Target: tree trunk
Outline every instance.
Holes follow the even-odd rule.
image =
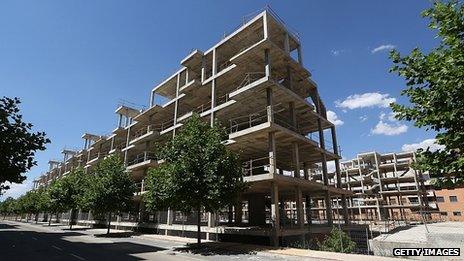
[[[69,229],[72,230],[72,226],[73,222],[72,217],[73,219],[73,210],[71,210],[69,220]]]
[[[199,207],[197,211],[197,239],[198,247],[201,243],[201,208]]]
[[[35,218],[35,222],[37,225],[38,221],[38,218],[39,214],[37,213],[36,212]]]
[[[48,222],[49,220],[48,225],[49,227],[51,224],[52,215],[53,214],[49,213]]]
[[[111,217],[111,211],[108,215],[108,223],[107,234],[111,233],[110,232]]]

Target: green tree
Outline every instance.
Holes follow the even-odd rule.
[[[400,93],[409,97],[410,105],[392,104],[392,108],[396,115],[397,119],[413,121],[415,126],[420,127],[437,132],[436,142],[446,148],[436,151],[432,151],[428,148],[424,150],[419,150],[418,159],[416,166],[419,170],[428,171],[440,181],[436,184],[454,185],[463,184],[464,157],[463,153],[464,143],[464,15],[464,5],[457,1],[442,2],[436,1],[430,9],[424,11],[422,15],[430,19],[429,28],[437,32],[437,37],[440,41],[438,46],[426,55],[419,48],[415,48],[409,55],[402,57],[398,51],[392,51],[390,56],[394,64],[391,70],[406,80],[407,88]]]
[[[35,216],[34,218],[36,223],[38,222],[38,217],[39,213],[44,212],[44,213],[48,211],[49,209],[50,202],[50,198],[47,190],[43,188],[38,188],[38,189],[31,191],[30,200],[32,204],[29,208],[30,210]]]
[[[18,107],[20,103],[19,98],[12,98],[4,97],[0,99],[0,175],[0,195],[3,190],[10,189],[4,182],[17,183],[22,183],[26,178],[23,174],[36,164],[34,157],[36,151],[45,149],[45,144],[51,142],[46,137],[44,132],[31,132],[33,124],[23,122],[22,116]]]
[[[107,215],[108,219],[108,225],[107,234],[111,233],[110,232],[111,219],[112,213],[118,213],[130,210],[133,204],[132,198],[136,190],[135,184],[130,175],[126,170],[124,165],[120,158],[115,154],[104,159],[98,164],[94,173],[94,177],[84,197],[85,201],[85,205],[89,207],[95,214]]]
[[[353,241],[351,239],[346,233],[339,229],[335,227],[333,227],[329,235],[328,234],[322,242],[317,242],[318,246],[321,251],[337,252],[346,253],[353,253],[356,247],[356,243]]]
[[[71,230],[74,222],[73,217],[76,210],[85,204],[84,199],[84,195],[89,186],[89,175],[86,174],[82,168],[78,168],[73,170],[67,175],[53,182],[49,189],[50,203],[52,205],[52,209],[55,213],[62,212],[71,211],[69,219],[69,225]]]
[[[15,199],[11,197],[7,197],[2,203],[1,201],[0,209],[0,213],[4,216],[3,219],[5,219],[7,215],[8,216],[11,215],[14,213],[14,209]]]
[[[178,211],[189,213],[196,211],[198,232],[197,237],[198,244],[201,243],[200,225],[201,221],[201,211],[215,212],[236,202],[239,195],[246,187],[243,181],[243,174],[238,155],[228,150],[223,142],[228,138],[226,130],[217,124],[212,127],[207,123],[202,121],[199,115],[195,114],[187,121],[182,130],[159,151],[158,157],[166,161],[158,167],[150,170],[147,177],[147,184],[148,192],[144,194],[144,200],[148,209],[153,210],[162,210],[169,207]]]

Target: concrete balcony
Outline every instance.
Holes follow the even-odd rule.
[[[137,155],[129,161],[127,166],[127,170],[138,170],[143,168],[152,167],[156,166],[158,162],[153,152],[145,151]]]
[[[151,124],[141,128],[136,131],[135,132],[130,142],[130,144],[140,143],[144,142],[148,140],[155,135],[159,135],[160,133],[163,129],[163,125],[157,125]]]

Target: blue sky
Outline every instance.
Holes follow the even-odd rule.
[[[36,130],[46,131],[52,142],[45,151],[37,154],[38,165],[31,170],[26,183],[13,188],[7,195],[17,195],[29,187],[31,180],[47,170],[47,161],[52,158],[61,158],[62,147],[81,148],[83,143],[80,137],[85,131],[104,135],[116,127],[117,119],[114,111],[121,99],[147,106],[151,88],[179,68],[179,62],[194,48],[206,50],[239,24],[243,17],[269,4],[290,26],[299,32],[303,46],[304,64],[312,73],[327,108],[339,118],[337,132],[343,158],[351,158],[359,152],[374,150],[382,152],[401,151],[404,144],[418,144],[434,136],[407,123],[392,121],[387,103],[393,99],[403,103],[407,100],[399,95],[405,81],[388,71],[392,64],[388,58],[388,50],[393,47],[405,54],[417,46],[429,51],[437,42],[433,32],[427,29],[427,20],[420,17],[420,12],[431,4],[426,1],[192,1],[0,1],[0,96],[16,96],[21,98],[23,103],[21,107],[25,120],[33,123]]]

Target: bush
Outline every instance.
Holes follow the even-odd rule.
[[[339,229],[335,227],[331,230],[330,234],[325,237],[324,241],[316,243],[318,244],[319,250],[323,251],[336,252],[347,253],[353,253],[356,247],[356,243],[353,241],[351,239],[346,233]]]

